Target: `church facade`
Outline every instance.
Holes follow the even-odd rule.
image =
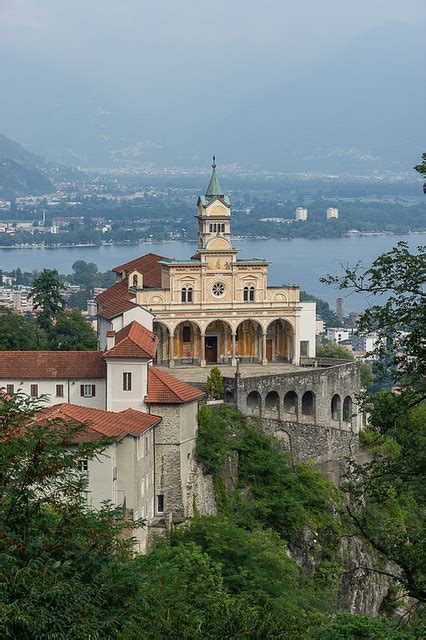
[[[301,355],[315,357],[315,303],[300,303],[300,291],[298,286],[268,286],[268,261],[260,258],[241,259],[231,240],[232,201],[222,191],[216,173],[216,165],[213,158],[212,175],[206,193],[197,199],[198,245],[196,254],[186,260],[169,259],[152,253],[114,268],[118,279],[117,284],[97,297],[101,349],[104,333],[117,325],[118,330],[125,314],[134,314],[138,308],[153,315],[153,330],[158,337],[157,363],[171,366],[188,364],[203,366],[216,363],[235,365],[238,360],[266,365],[270,362],[291,362],[298,365]]]

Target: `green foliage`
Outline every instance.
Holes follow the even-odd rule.
[[[0,350],[34,350],[47,348],[48,341],[46,332],[40,326],[34,322],[32,318],[29,319],[14,313],[10,310],[0,306]]]
[[[372,368],[368,363],[362,362],[360,366],[360,373],[361,387],[368,391],[372,386],[374,382],[374,376]]]
[[[421,176],[426,177],[426,153],[423,153],[422,156],[422,162],[414,167],[415,171],[417,171]]]
[[[52,270],[44,269],[33,281],[31,292],[31,296],[33,300],[34,308],[38,311],[37,322],[44,330],[48,331],[54,321],[65,305],[65,300],[62,294],[64,287],[56,270]]]
[[[205,473],[212,474],[218,474],[231,452],[231,446],[229,437],[231,433],[231,423],[228,412],[232,411],[228,406],[224,405],[219,412],[215,413],[207,406],[202,407],[199,413],[198,422],[198,430],[195,454],[198,461],[202,466]]]
[[[354,360],[355,358],[353,354],[347,349],[343,346],[338,344],[331,340],[324,338],[321,345],[317,348],[317,357],[332,358],[336,358],[348,360]]]
[[[413,630],[406,630],[398,628],[396,624],[371,617],[340,612],[332,619],[328,622],[323,624],[319,630],[314,630],[309,637],[313,640],[416,640],[422,637],[420,633]]]
[[[425,519],[424,507],[425,499],[426,439],[425,435],[426,415],[426,402],[412,409],[405,395],[397,396],[384,391],[374,395],[371,399],[370,429],[363,434],[363,443],[373,455],[371,461],[364,464],[351,463],[346,479],[346,488],[351,497],[347,509],[351,525],[376,551],[382,563],[391,561],[400,568],[390,572],[407,593],[421,602],[426,602],[426,587],[423,570],[425,565],[424,541]]]
[[[107,441],[71,446],[82,427],[59,419],[47,423],[33,422],[39,406],[31,399],[18,396],[12,399],[3,396],[0,403],[0,559],[2,570],[0,605],[2,624],[2,638],[96,638],[107,637],[119,625],[120,615],[114,611],[110,612],[110,592],[121,594],[118,566],[131,561],[131,542],[122,536],[125,523],[119,519],[117,511],[107,504],[97,512],[88,509],[84,497],[86,481],[78,472],[80,460],[101,456]]]
[[[416,254],[409,253],[407,242],[400,242],[392,250],[378,257],[368,269],[361,269],[359,264],[352,268],[346,268],[344,278],[329,276],[320,280],[329,284],[337,284],[340,289],[348,289],[357,292],[367,293],[376,304],[372,304],[362,315],[358,323],[358,329],[365,333],[376,331],[378,336],[374,353],[390,372],[394,381],[400,383],[405,391],[412,396],[414,403],[426,397],[426,350],[424,344],[424,337],[426,322],[426,309],[424,287],[426,276],[426,264],[425,247],[419,246]],[[384,304],[380,304],[385,293],[388,297]]]
[[[80,311],[75,310],[60,313],[55,323],[49,331],[50,347],[55,350],[95,350],[97,347],[97,337],[92,328],[83,317]]]
[[[206,383],[207,390],[210,397],[216,399],[220,399],[223,397],[224,389],[224,385],[222,373],[218,367],[213,367],[210,373],[207,378]]]

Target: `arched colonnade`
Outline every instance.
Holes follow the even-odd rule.
[[[154,333],[158,336],[159,342],[156,359],[157,363],[172,367],[178,364],[199,365],[204,366],[218,363],[235,365],[238,357],[243,362],[248,362],[266,364],[270,362],[293,362],[296,354],[294,325],[288,319],[277,319],[264,323],[254,319],[243,319],[236,324],[221,318],[212,320],[203,324],[197,320],[187,319],[174,324],[158,320],[154,322]]]

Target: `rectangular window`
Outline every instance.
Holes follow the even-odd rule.
[[[87,474],[88,472],[88,461],[87,459],[83,459],[78,462],[79,470],[80,473],[83,474]]]
[[[132,373],[130,372],[123,372],[123,391],[131,391],[132,387]]]
[[[191,330],[190,326],[184,326],[182,330],[182,339],[184,343],[190,343],[191,339]]]
[[[255,292],[254,287],[251,287],[249,291],[249,301],[254,301],[254,296]]]
[[[37,397],[38,395],[38,385],[36,384],[31,384],[30,387],[30,395],[34,397]]]
[[[96,389],[96,385],[88,384],[82,384],[84,385],[80,385],[80,393],[81,397],[94,397],[95,395]]]
[[[308,356],[309,345],[309,341],[300,341],[300,355],[303,356]]]
[[[64,397],[64,386],[61,384],[57,384],[56,387],[56,397]]]
[[[163,513],[164,511],[164,495],[162,494],[158,495],[157,496],[157,512],[159,513]]]
[[[14,394],[14,385],[12,384],[8,384],[6,388],[7,392],[7,394],[11,394],[10,395]]]

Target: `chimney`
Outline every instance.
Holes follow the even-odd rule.
[[[112,349],[115,345],[115,331],[111,330],[110,330],[106,332],[107,344],[107,350],[108,350]]]

